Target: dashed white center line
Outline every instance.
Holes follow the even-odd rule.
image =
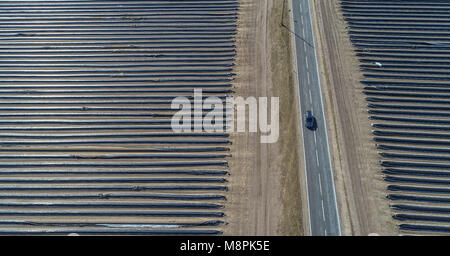
[[[323,220],[325,223],[325,209],[324,211],[325,206],[324,208],[323,194],[321,182],[321,176],[319,172],[318,176],[319,180],[319,185],[321,200],[322,210],[322,214]]]
[[[318,154],[317,150],[316,152],[316,158],[317,166],[320,166]]]
[[[308,58],[305,58],[306,66],[307,69],[309,69],[309,63]]]
[[[322,207],[323,221],[326,222],[325,215],[324,205],[324,201],[322,199]]]
[[[320,172],[318,176],[319,180],[319,186],[321,198],[322,198],[323,194],[322,192],[321,177]]]
[[[308,71],[307,76],[307,81],[309,85],[310,83],[310,74]]]
[[[321,198],[322,212],[322,218],[324,222],[326,222],[325,217],[325,212],[324,208],[325,208],[324,206],[323,195],[321,183],[321,177],[319,173],[319,186]]]
[[[312,102],[312,94],[310,90],[309,92],[309,97],[311,104]]]

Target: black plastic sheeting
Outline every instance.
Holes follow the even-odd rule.
[[[191,229],[194,228],[205,228],[218,227],[229,224],[225,222],[217,220],[213,221],[195,222],[181,222],[177,223],[159,222],[133,222],[129,223],[121,222],[45,222],[28,221],[8,220],[0,220],[0,226],[6,226],[4,227],[15,226],[23,226],[27,228],[22,230],[12,229],[6,230],[2,229],[0,234],[7,235],[35,235],[39,234],[64,235],[72,234],[101,235],[111,234],[122,235],[131,235],[135,234],[146,235],[203,235],[220,234],[223,232],[216,230],[211,230]],[[36,230],[36,228],[42,228],[45,230]],[[188,230],[179,230],[182,228],[188,228]],[[31,230],[28,228],[34,228]]]
[[[386,117],[384,116],[370,116],[369,119],[373,120],[386,121],[393,122],[412,123],[422,124],[439,125],[446,125],[450,124],[450,121],[446,120],[436,119],[426,119],[406,118]]]
[[[450,227],[444,226],[436,226],[428,225],[410,224],[399,224],[400,231],[401,230],[407,231],[424,232],[433,232],[446,233],[450,233]]]
[[[394,194],[391,194],[387,195],[387,198],[394,201],[406,201],[425,202],[430,202],[437,203],[446,204],[450,203],[450,199],[445,197],[435,197],[421,196],[401,195]]]
[[[228,191],[228,186],[206,185],[156,185],[152,186],[144,185],[117,185],[101,186],[93,185],[71,186],[68,185],[60,186],[52,184],[51,186],[23,186],[19,185],[7,186],[0,186],[0,191],[10,191],[8,192],[17,191],[74,191],[78,192],[83,191],[123,191],[134,192],[157,191]]]
[[[432,98],[441,99],[446,99],[450,98],[450,96],[446,94],[427,94],[421,93],[423,94],[407,93],[387,93],[381,92],[365,91],[364,93],[369,96],[375,96],[390,97],[394,97],[403,98],[401,97],[408,98],[429,98],[434,99]]]
[[[385,176],[385,181],[393,183],[408,183],[413,184],[432,185],[439,185],[446,186],[450,185],[450,181],[449,180],[439,179],[429,179],[419,178],[401,177]]]
[[[0,178],[0,184],[16,183],[25,184],[25,183],[30,184],[76,184],[81,183],[85,184],[96,183],[148,183],[146,184],[155,183],[219,183],[225,183],[228,181],[223,178],[82,178],[84,179],[76,178]]]
[[[403,211],[405,210],[417,212],[436,213],[448,213],[450,212],[450,208],[444,207],[437,207],[417,206],[409,205],[397,204],[393,204],[395,205],[391,205],[391,206],[394,210]]]
[[[53,208],[67,208],[71,207],[82,208],[110,208],[114,209],[121,208],[128,208],[151,209],[212,209],[218,209],[224,206],[216,204],[200,203],[130,203],[132,202],[125,203],[121,203],[105,202],[99,203],[95,202],[77,203],[72,202],[70,203],[66,202],[54,203],[29,203],[7,202],[0,202],[0,207],[5,208],[38,208],[42,207]]]
[[[387,199],[396,203],[391,205],[394,211],[393,218],[398,224],[401,231],[414,233],[427,232],[450,233],[450,214],[450,208],[441,206],[450,204],[450,82],[450,61],[448,61],[450,46],[450,34],[448,30],[450,23],[450,2],[439,0],[390,1],[384,0],[340,0],[350,40],[356,50],[356,55],[361,61],[360,67],[364,77],[361,84],[368,103],[367,110],[372,124],[374,140],[379,151],[381,171],[388,184],[387,189],[391,193],[387,194]],[[430,225],[423,225],[424,221]]]
[[[94,211],[70,211],[56,210],[52,211],[48,210],[39,210],[41,211],[33,210],[0,210],[0,216],[100,216],[98,217],[105,216],[113,217],[120,216],[143,217],[176,217],[193,218],[191,217],[218,218],[227,216],[222,212],[204,211],[205,212],[196,211],[198,212],[182,211],[141,211],[136,210],[130,211],[119,210],[101,211],[98,210]]]
[[[390,82],[382,81],[374,81],[366,80],[360,82],[364,84],[371,86],[395,86],[400,87],[398,86],[413,87],[450,87],[450,84],[446,83],[433,83],[413,82],[398,82],[388,81]]]
[[[380,124],[373,124],[372,127],[379,129],[399,130],[414,130],[433,131],[450,131],[450,127],[430,126],[419,125],[415,126],[411,125],[400,125]]]
[[[226,197],[222,195],[204,194],[179,195],[173,194],[159,194],[137,193],[111,193],[101,194],[103,193],[95,194],[91,193],[77,194],[71,193],[73,194],[55,194],[57,193],[49,194],[8,194],[2,193],[0,195],[0,199],[54,199],[63,200],[86,199],[154,199],[165,200],[188,201],[217,200],[226,200]]]
[[[377,130],[373,131],[373,134],[377,136],[394,137],[400,137],[425,138],[429,138],[444,139],[448,139],[450,138],[450,134],[442,133],[426,133],[406,132],[402,132],[386,131],[382,131]]]
[[[223,231],[217,230],[209,230],[205,229],[197,230],[182,229],[168,230],[157,230],[159,229],[152,230],[135,228],[129,229],[120,229],[116,230],[110,229],[93,229],[82,228],[78,229],[38,229],[40,230],[33,229],[29,230],[9,229],[4,229],[0,230],[0,235],[20,236],[43,235],[63,235],[65,236],[74,234],[81,235],[86,235],[90,236],[97,235],[103,236],[106,235],[129,236],[133,235],[146,236],[190,236],[220,235],[223,234]]]
[[[404,176],[416,176],[435,177],[450,177],[450,172],[442,171],[432,171],[409,169],[386,168],[385,168],[382,172],[385,174],[391,175]]]
[[[163,170],[117,170],[92,169],[84,170],[80,169],[68,170],[38,169],[31,169],[19,170],[8,170],[2,171],[0,175],[44,175],[66,174],[78,175],[93,175],[97,174],[108,175],[118,175],[122,174],[137,175],[158,175],[175,176],[179,175],[194,176],[218,176],[231,175],[228,171],[222,170],[169,170],[171,169]]]
[[[450,141],[429,140],[425,140],[405,139],[385,138],[380,137],[376,137],[375,136],[374,141],[378,143],[393,143],[397,144],[414,145],[421,145],[440,146],[449,146],[450,148]]]
[[[446,6],[450,6],[450,2],[449,4],[446,0],[422,1],[424,0],[411,0],[407,2],[403,1],[384,1],[380,0],[376,1],[370,0],[342,0],[341,3],[342,6],[347,7],[347,5],[352,6],[360,6],[366,8],[366,6],[377,6],[375,7],[384,6],[402,6],[407,8],[410,7],[435,6],[439,7]]]
[[[425,110],[444,111],[450,111],[450,107],[444,106],[424,106],[404,105],[398,105],[380,104],[368,104],[369,109],[370,108],[377,109],[392,109],[411,110]],[[446,129],[446,127],[441,127],[444,129]]]
[[[401,87],[383,86],[379,86],[375,87],[368,87],[364,88],[365,90],[370,91],[388,91],[399,92],[397,91],[404,92],[422,92],[441,93],[448,93],[449,91],[448,89],[444,88],[407,88]]]
[[[409,167],[413,168],[432,169],[446,170],[450,169],[450,165],[448,164],[433,163],[415,162],[407,162],[387,161],[380,161],[382,166],[387,167]]]
[[[155,226],[164,226],[168,228],[176,226],[183,227],[211,227],[223,225],[227,225],[228,223],[219,220],[211,221],[198,222],[172,223],[163,222],[143,223],[129,223],[107,222],[98,223],[88,222],[75,222],[71,223],[67,222],[42,222],[30,221],[8,220],[0,220],[0,225],[24,225],[35,226],[58,227],[95,227],[102,228],[100,227],[113,228],[117,228],[123,226],[129,227],[134,226],[140,228]]]
[[[227,132],[194,131],[180,134],[172,131],[171,120],[176,111],[170,108],[179,95],[193,101],[194,89],[203,89],[203,100],[211,96],[224,100],[233,96],[234,90],[237,24],[241,6],[238,0],[215,0],[101,1],[81,0],[59,1],[27,1],[13,2],[0,0],[0,145],[2,149],[0,169],[0,235],[67,235],[73,233],[84,235],[220,235],[225,222],[227,197],[231,138]]]
[[[404,214],[394,214],[393,217],[394,219],[402,221],[411,221],[430,222],[438,222],[449,223],[450,221],[449,217],[443,216],[436,216],[424,215]]]
[[[411,193],[435,194],[437,194],[450,195],[450,188],[438,187],[423,187],[415,186],[395,185],[389,185],[387,188],[388,191],[400,192]]]
[[[377,145],[377,148],[386,151],[394,151],[413,152],[433,153],[448,154],[450,154],[450,148],[441,148],[421,147],[410,147],[406,146],[390,145]]]
[[[405,154],[391,153],[387,153],[381,152],[383,153],[379,153],[383,158],[400,159],[408,159],[419,160],[434,161],[441,161],[446,162],[450,161],[450,157],[446,156],[426,155],[412,154]]]
[[[368,112],[369,114],[378,115],[389,115],[408,116],[423,116],[442,117],[450,117],[450,113],[442,112],[436,112],[416,111],[400,111],[382,110],[369,110]]]

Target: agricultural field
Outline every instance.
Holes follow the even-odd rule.
[[[362,75],[361,83],[367,104],[367,112],[371,123],[373,142],[379,155],[378,171],[382,173],[386,186],[385,192],[392,213],[392,217],[401,233],[411,234],[432,233],[448,234],[450,230],[450,209],[448,204],[450,200],[449,179],[450,114],[449,110],[450,66],[449,58],[450,36],[448,32],[450,13],[450,3],[441,1],[350,1],[340,1],[340,6],[347,26],[346,29],[359,61]]]
[[[0,1],[0,200],[0,235],[296,235],[303,233],[299,171],[298,107],[292,74],[282,72],[291,68],[289,31],[279,29],[282,11],[287,11],[282,1],[258,0],[209,0],[101,1],[78,0],[48,1],[27,0],[23,1]],[[208,132],[194,122],[189,124],[190,132],[179,133],[174,131],[173,118],[178,111],[173,105],[182,106],[186,101],[203,100],[210,97],[224,101],[233,96],[252,97],[282,97],[280,122],[283,129],[279,142],[269,145],[260,144],[260,133]],[[200,115],[189,113],[189,118],[204,117],[212,108],[204,106]],[[202,95],[197,99],[195,92],[201,89]]]
[[[153,235],[193,234],[198,235],[221,234],[226,212],[224,205],[227,197],[231,138],[229,133],[207,133],[202,130],[179,134],[172,131],[171,118],[175,112],[171,107],[172,100],[179,96],[192,98],[194,88],[203,90],[203,95],[224,98],[232,94],[236,48],[235,38],[239,13],[239,2],[230,0],[206,1],[0,1],[0,105],[0,151],[0,234],[134,234]]]

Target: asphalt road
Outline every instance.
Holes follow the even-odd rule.
[[[334,182],[330,159],[329,149],[320,83],[317,64],[316,54],[314,46],[314,37],[311,22],[310,8],[308,0],[293,0],[293,7],[294,29],[296,40],[296,46],[300,100],[302,127],[304,142],[305,165],[307,181],[310,227],[310,234],[314,236],[335,236],[341,234]],[[315,131],[310,131],[304,126],[305,120],[305,112],[310,109],[317,120],[318,129]]]

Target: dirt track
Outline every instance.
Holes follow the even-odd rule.
[[[345,31],[345,26],[337,0],[313,0],[312,5],[316,28],[316,35],[321,76],[321,80],[325,90],[324,95],[333,161],[341,218],[343,235],[367,235],[371,233],[376,233],[384,235],[393,235],[398,233],[392,221],[389,206],[384,197],[384,185],[377,163],[378,158],[376,150],[371,140],[370,125],[365,108],[365,103],[361,87],[358,63],[349,40]]]
[[[294,90],[290,53],[290,38],[287,31],[280,28],[281,18],[282,0],[243,0],[239,26],[236,95],[244,97],[256,96],[280,97],[280,141],[275,144],[260,144],[260,134],[235,134],[233,139],[234,143],[232,150],[234,156],[229,166],[231,171],[229,201],[227,205],[229,225],[224,229],[224,235],[303,235],[299,178],[298,174],[301,159],[298,145],[299,141],[297,94]]]

